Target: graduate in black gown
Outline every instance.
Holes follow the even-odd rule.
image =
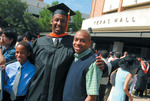
[[[150,71],[149,66],[149,62],[147,61],[143,58],[140,59],[140,64],[138,65],[140,65],[137,72],[137,80],[135,86],[135,90],[134,95],[138,96],[143,97],[144,90],[146,89],[147,82]]]
[[[73,40],[73,37],[72,37],[66,33],[65,32],[66,29],[68,24],[69,19],[68,12],[70,13],[70,16],[75,14],[73,11],[68,8],[65,4],[61,3],[61,4],[48,8],[50,10],[53,12],[53,16],[51,20],[52,28],[52,33],[49,34],[49,35],[39,38],[33,42],[33,51],[35,59],[35,76],[34,76],[30,86],[29,89],[27,96],[27,101],[62,101],[62,96],[64,85],[68,71],[73,60],[74,51],[73,48],[72,44]],[[103,67],[104,65],[103,60],[102,62],[100,58],[99,60],[99,64],[102,64],[98,67]]]

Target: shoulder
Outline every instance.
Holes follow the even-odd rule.
[[[132,74],[130,73],[129,72],[126,76],[126,79],[129,80],[132,78]]]
[[[31,63],[30,62],[28,59],[27,61],[24,66],[25,66],[29,69],[31,70],[35,70],[35,66]]]
[[[15,53],[16,51],[16,49],[14,48],[10,50],[11,53]]]
[[[96,61],[96,56],[94,54],[90,53],[88,54],[93,54],[88,58],[90,58],[94,61]]]
[[[89,69],[95,67],[96,65],[96,56],[91,53],[89,53],[87,54],[80,59],[83,61],[87,68],[89,68]],[[90,66],[91,67],[89,67],[89,66]]]
[[[16,61],[15,62],[8,64],[6,67],[16,66],[20,64],[18,63],[20,62]]]
[[[15,53],[16,51],[17,50],[13,47],[11,47],[7,50],[6,51],[5,53]]]
[[[5,71],[16,70],[19,65],[19,62],[17,61],[12,63],[11,63],[6,66]]]
[[[34,67],[34,66],[28,59],[25,64],[22,65],[25,66],[29,66]]]
[[[85,61],[87,65],[95,65],[96,63],[96,56],[91,53],[88,54],[81,58],[81,60],[84,60]],[[91,54],[92,54],[92,55],[91,56]]]
[[[67,35],[63,37],[62,36],[63,40],[69,41],[73,41],[73,39],[74,37],[70,35]]]
[[[17,50],[13,47],[9,50],[11,51],[15,51]]]
[[[29,65],[34,71],[35,67],[31,62]]]
[[[42,36],[44,37],[37,38],[34,42],[33,41],[32,48],[35,49],[40,46],[45,47],[46,45],[50,45],[52,42],[51,38],[46,36]]]
[[[116,63],[120,61],[120,59],[117,59],[112,62],[116,62]]]
[[[89,70],[96,70],[100,71],[100,70],[96,65],[96,61],[92,61],[94,62],[90,64]]]
[[[47,36],[43,36],[43,37],[38,38],[32,43],[34,44],[35,43],[39,43],[39,41],[42,45],[43,41],[45,42],[45,41],[50,39],[52,37]]]
[[[121,72],[122,71],[124,74],[125,75],[131,74],[129,71],[121,69],[122,68],[119,68]]]

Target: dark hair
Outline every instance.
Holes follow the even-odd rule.
[[[32,40],[34,40],[38,37],[37,36],[36,34],[32,34]]]
[[[118,58],[120,58],[121,55],[120,52],[115,52],[114,55],[115,56]]]
[[[109,54],[107,50],[102,50],[100,53],[103,58],[107,58]]]
[[[119,61],[119,66],[123,69],[129,71],[132,75],[133,77],[135,75],[140,65],[139,66],[139,62],[135,56],[129,55],[123,58]]]
[[[26,33],[25,31],[24,37],[26,37],[28,41],[31,41],[33,36],[33,34],[31,32],[27,31]]]
[[[138,63],[138,62],[137,58],[131,55],[129,55],[125,57],[121,59],[120,58],[119,65],[120,67],[124,69],[132,69],[137,67]]]
[[[26,41],[22,41],[18,43],[17,46],[19,45],[23,45],[28,53],[29,52],[30,52],[30,56],[28,58],[31,63],[35,63],[33,61],[33,56],[32,58],[33,52],[32,54],[32,49],[31,45],[27,42]]]
[[[25,41],[20,41],[22,42],[19,42],[17,46],[19,45],[23,45],[27,51],[28,52],[32,52],[32,49],[29,43]]]
[[[13,39],[13,41],[10,46],[14,46],[16,44],[17,38],[17,34],[15,30],[8,28],[4,28],[6,29],[3,29],[2,33],[5,34],[6,37],[10,39]]]
[[[24,36],[23,35],[19,35],[17,38],[17,42],[21,42],[23,40]]]

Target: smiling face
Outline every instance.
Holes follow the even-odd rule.
[[[77,54],[81,54],[83,52],[88,49],[91,43],[91,41],[90,34],[86,31],[83,30],[79,31],[75,34],[73,42],[73,47],[75,51]]]
[[[20,44],[18,44],[16,48],[16,53],[15,54],[17,61],[18,61],[23,65],[27,60],[28,56],[30,56],[30,52],[28,52],[24,46]]]
[[[52,32],[58,34],[63,34],[65,32],[67,21],[67,17],[63,15],[59,14],[55,14],[51,20],[52,28]]]

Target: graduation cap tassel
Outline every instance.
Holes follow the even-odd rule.
[[[68,15],[66,28],[66,32],[67,32],[69,20],[70,14],[70,8],[68,14]]]

